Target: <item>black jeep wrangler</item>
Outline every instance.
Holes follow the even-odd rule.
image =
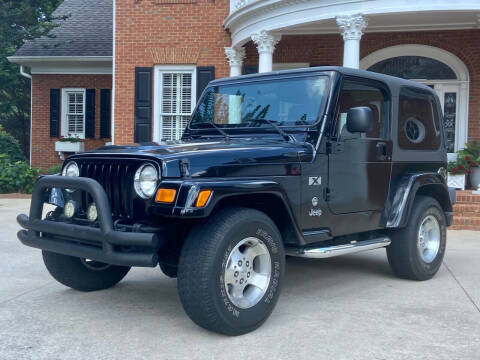
[[[43,176],[35,184],[29,216],[19,214],[18,221],[23,228],[17,235],[23,244],[42,249],[45,265],[53,277],[64,285],[84,292],[109,288],[121,280],[132,266],[154,267],[158,265],[167,276],[178,277],[179,296],[186,312],[195,323],[209,330],[230,335],[239,335],[256,329],[267,319],[276,304],[282,284],[286,255],[313,258],[323,258],[384,247],[394,275],[415,280],[428,280],[438,271],[445,253],[447,228],[451,223],[454,198],[446,184],[446,152],[440,103],[432,89],[417,83],[369,72],[335,67],[321,67],[229,78],[211,82],[204,92],[180,141],[138,146],[110,146],[71,156],[65,161],[61,176]],[[45,203],[56,205],[50,211],[42,211]]]

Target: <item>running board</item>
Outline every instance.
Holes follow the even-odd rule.
[[[391,239],[385,236],[374,239],[362,241],[353,241],[347,244],[335,245],[317,248],[286,248],[287,255],[300,257],[313,258],[328,258],[342,255],[355,253],[385,247],[391,244]]]

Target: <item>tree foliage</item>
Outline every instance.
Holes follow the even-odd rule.
[[[16,52],[26,40],[30,40],[42,36],[50,36],[49,32],[55,25],[52,13],[63,0],[1,0],[0,5],[0,120],[0,125],[18,140],[23,151],[28,157],[29,149],[29,131],[30,123],[29,119],[30,105],[30,81],[19,74],[18,65],[10,63],[7,58]]]

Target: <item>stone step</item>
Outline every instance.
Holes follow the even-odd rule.
[[[455,214],[466,216],[480,216],[480,203],[458,203],[453,206],[454,215]]]
[[[450,227],[450,229],[457,230],[480,230],[480,216],[475,216],[455,215],[454,213],[454,218],[452,227]]]
[[[472,190],[465,190],[461,191],[457,191],[456,194],[456,200],[457,204],[480,204],[480,194],[474,194],[473,195]]]

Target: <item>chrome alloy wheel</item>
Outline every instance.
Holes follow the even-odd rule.
[[[271,272],[271,258],[267,247],[260,239],[253,237],[249,237],[240,241],[231,252],[228,258],[224,276],[224,282],[227,295],[230,301],[236,306],[243,309],[251,308],[259,302],[266,292],[270,282]]]
[[[421,258],[425,263],[429,263],[433,262],[439,252],[441,235],[440,226],[437,219],[433,215],[429,215],[424,218],[419,228],[417,242],[417,248],[419,252]]]

